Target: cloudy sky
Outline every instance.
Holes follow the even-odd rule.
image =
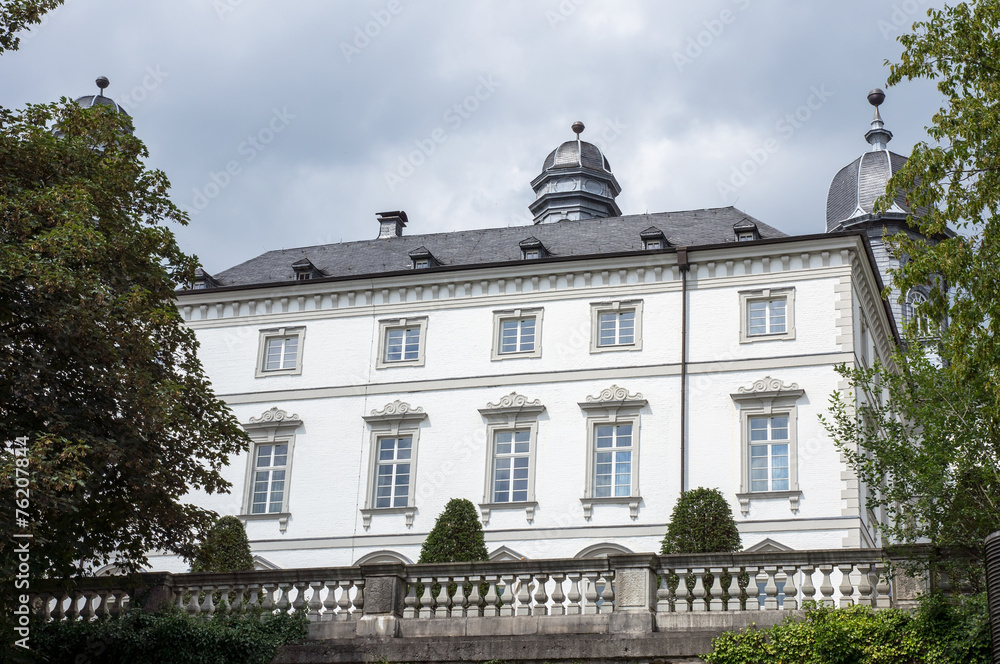
[[[182,245],[213,274],[271,249],[374,238],[378,229],[375,212],[402,209],[409,215],[408,234],[530,223],[531,182],[549,151],[573,136],[569,126],[578,119],[587,125],[583,138],[601,146],[624,190],[617,200],[624,214],[734,206],[790,234],[824,231],[826,191],[834,174],[868,147],[863,137],[873,113],[865,98],[871,87],[884,87],[890,61],[901,53],[897,38],[933,4],[922,0],[709,0],[701,2],[650,0],[382,0],[346,2],[295,0],[69,0],[22,40],[21,50],[0,56],[0,105],[9,107],[95,93],[98,74],[112,80],[107,94],[127,107],[150,152],[150,165],[169,174],[175,201],[192,215],[189,227],[176,229]],[[908,155],[940,101],[932,85],[921,81],[890,88],[881,114],[895,135],[889,149]]]

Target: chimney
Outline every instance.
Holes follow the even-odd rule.
[[[376,213],[380,224],[379,239],[395,237],[401,237],[403,234],[403,228],[407,223],[407,216],[405,211],[389,211]]]

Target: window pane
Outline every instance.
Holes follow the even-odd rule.
[[[387,331],[386,350],[386,354],[385,361],[400,361],[402,358],[403,334],[403,330],[399,329],[395,329]]]
[[[404,356],[404,359],[409,360],[414,360],[419,358],[419,343],[420,327],[408,328],[405,330],[406,344]]]
[[[769,300],[770,318],[769,316],[770,328],[769,332],[776,333],[782,333],[786,331],[786,327],[785,306],[786,302],[784,298]]]
[[[618,344],[630,344],[634,343],[634,324],[635,312],[633,311],[619,313],[619,333]]]

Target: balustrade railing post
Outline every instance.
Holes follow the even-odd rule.
[[[608,596],[613,597],[613,610],[610,615],[609,627],[612,633],[645,633],[654,631],[657,606],[658,581],[657,572],[660,565],[657,556],[636,554],[637,555],[613,555],[608,558],[609,571],[604,573],[605,583],[604,603],[610,603]],[[602,614],[608,610],[602,605]]]
[[[388,563],[361,566],[362,581],[359,585],[359,594],[362,586],[364,595],[360,619],[357,623],[357,636],[397,637],[399,633],[399,623],[404,615],[404,600],[408,600],[407,593],[406,568],[403,564]],[[414,589],[411,604],[406,605],[407,614],[411,611],[416,599]]]
[[[174,576],[170,573],[144,573],[136,576],[137,582],[128,586],[129,603],[131,608],[140,608],[146,612],[154,613],[175,604],[174,585]]]

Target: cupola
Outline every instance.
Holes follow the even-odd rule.
[[[536,224],[561,221],[620,216],[621,212],[615,200],[621,188],[612,172],[608,161],[597,146],[581,140],[581,135],[585,128],[584,123],[577,121],[571,126],[576,138],[562,144],[546,157],[542,171],[531,183],[537,199],[529,206]]]

